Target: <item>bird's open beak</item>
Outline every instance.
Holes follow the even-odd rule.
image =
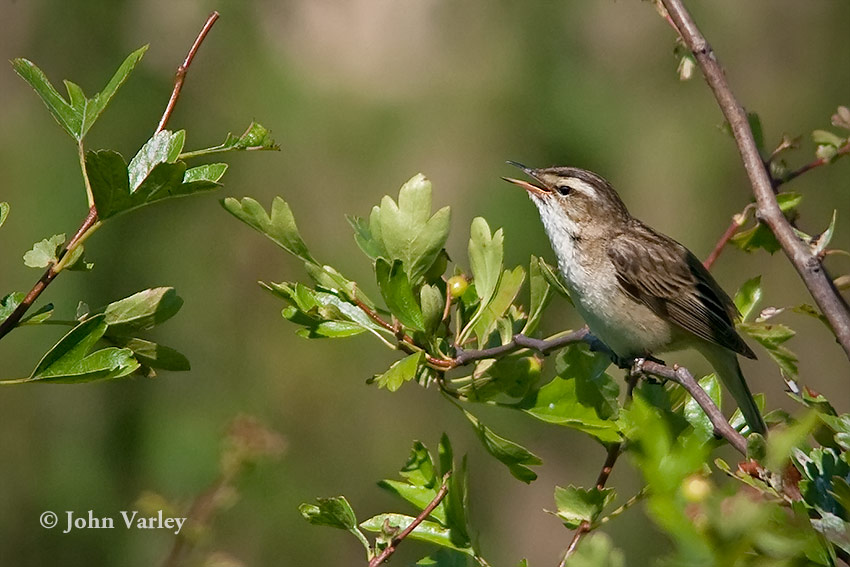
[[[542,184],[538,185],[530,182],[507,177],[502,177],[502,179],[506,181],[521,187],[531,194],[542,196],[547,194],[551,191]],[[520,169],[539,183],[541,181],[537,178],[536,171],[517,162],[508,160],[507,163]]]

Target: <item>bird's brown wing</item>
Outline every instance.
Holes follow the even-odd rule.
[[[660,316],[668,319],[683,329],[701,338],[727,348],[750,358],[756,358],[754,354],[735,330],[733,322],[738,313],[735,305],[697,258],[682,245],[654,231],[641,223],[636,223],[632,232],[616,236],[609,244],[607,253],[615,268],[618,281],[629,295],[646,305]]]

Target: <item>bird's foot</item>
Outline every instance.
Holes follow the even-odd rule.
[[[649,383],[656,384],[663,383],[663,381],[654,376],[645,373],[643,368],[646,362],[650,361],[658,364],[665,365],[664,361],[650,355],[633,359],[625,367],[621,366],[621,368],[628,369],[630,377],[641,377]]]

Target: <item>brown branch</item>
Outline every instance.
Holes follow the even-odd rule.
[[[447,495],[449,487],[448,483],[452,472],[448,471],[443,477],[441,486],[434,498],[410,524],[396,536],[391,541],[387,547],[378,555],[372,558],[368,563],[368,567],[376,567],[384,563],[395,552],[398,545],[418,526],[426,519]]]
[[[204,25],[195,40],[182,64],[177,68],[174,86],[171,96],[155,132],[159,132],[164,129],[173,111],[183,86],[188,69],[192,62],[201,45],[211,28],[219,17],[218,11],[213,11],[208,17]]]
[[[671,367],[647,360],[642,365],[642,370],[648,374],[676,382],[685,389],[705,412],[712,424],[715,434],[725,439],[740,453],[745,456],[747,455],[747,439],[731,426],[710,397],[701,387],[690,372],[686,368],[676,365]]]
[[[694,55],[726,119],[730,125],[757,203],[759,217],[773,232],[784,252],[795,268],[821,311],[825,315],[846,355],[850,358],[850,309],[833,284],[820,261],[806,244],[799,239],[778,205],[773,189],[773,183],[756,146],[746,113],[731,91],[723,70],[712,49],[684,6],[681,0],[661,0],[682,39]]]

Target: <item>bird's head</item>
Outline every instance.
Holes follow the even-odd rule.
[[[627,221],[630,217],[626,207],[616,192],[606,180],[593,172],[573,167],[552,167],[536,169],[527,167],[517,162],[507,161],[521,170],[533,180],[527,181],[504,177],[503,179],[525,189],[538,208],[542,219],[548,231],[553,227],[562,227],[571,233],[584,232],[588,225],[609,227],[613,224]]]

